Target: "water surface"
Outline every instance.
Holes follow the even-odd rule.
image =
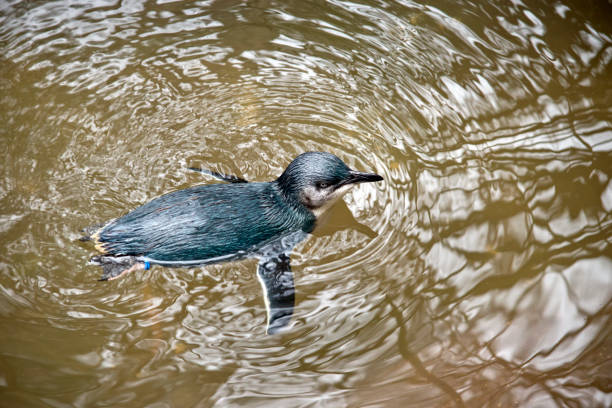
[[[493,3],[486,1],[199,1],[62,1],[3,2],[0,13],[0,325],[0,406],[18,407],[309,407],[558,406],[603,407],[612,405],[612,249],[612,18],[608,2],[558,0]],[[355,188],[291,257],[296,286],[296,310],[290,329],[278,336],[265,335],[266,315],[254,259],[194,269],[155,268],[114,282],[96,282],[99,270],[86,264],[94,249],[77,241],[81,227],[114,218],[163,193],[211,181],[185,168],[202,166],[260,181],[276,178],[293,157],[307,149],[334,152],[353,168],[381,173],[386,181]]]

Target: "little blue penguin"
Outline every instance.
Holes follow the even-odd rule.
[[[91,240],[102,254],[91,258],[90,263],[103,266],[103,274],[100,280],[112,280],[132,271],[147,269],[154,264],[173,267],[197,266],[250,257],[259,257],[258,276],[264,290],[268,317],[267,333],[274,333],[288,324],[293,311],[294,301],[293,279],[289,264],[290,250],[314,228],[318,217],[357,183],[383,181],[380,175],[352,170],[337,156],[324,152],[307,152],[296,157],[276,180],[268,182],[247,182],[239,177],[207,172],[231,183],[200,185],[165,194],[102,226],[89,227],[84,230],[87,234],[82,240]]]

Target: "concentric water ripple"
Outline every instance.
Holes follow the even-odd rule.
[[[612,275],[611,89],[612,34],[607,3],[562,1],[552,4],[534,1],[497,4],[487,2],[337,1],[324,2],[210,1],[197,2],[93,1],[8,2],[0,6],[0,133],[3,142],[0,193],[0,396],[6,406],[150,407],[323,406],[609,406]],[[266,315],[254,259],[192,270],[159,268],[105,284],[95,281],[98,271],[85,265],[94,250],[77,242],[82,227],[118,216],[163,193],[210,181],[186,168],[199,165],[254,180],[270,180],[278,176],[293,157],[308,149],[335,152],[353,168],[378,172],[386,181],[355,188],[294,251],[292,262],[296,285],[296,309],[289,330],[277,336],[265,336]]]

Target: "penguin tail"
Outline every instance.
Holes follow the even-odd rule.
[[[113,280],[119,278],[128,273],[133,271],[145,269],[145,264],[136,260],[135,256],[114,256],[96,255],[91,258],[89,262],[90,265],[102,266],[102,276],[97,280],[102,281]]]
[[[95,224],[84,228],[80,231],[84,234],[83,236],[79,238],[79,241],[85,242],[93,240],[95,238],[93,237],[105,224],[103,223],[98,223],[100,224]]]

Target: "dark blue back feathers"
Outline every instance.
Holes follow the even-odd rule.
[[[313,214],[298,206],[288,205],[276,182],[217,184],[196,186],[161,196],[123,216],[111,222],[99,231],[97,239],[102,245],[106,253],[114,255],[139,255],[159,260],[172,261],[201,260],[250,250],[280,235],[299,230],[311,232],[315,221]]]

